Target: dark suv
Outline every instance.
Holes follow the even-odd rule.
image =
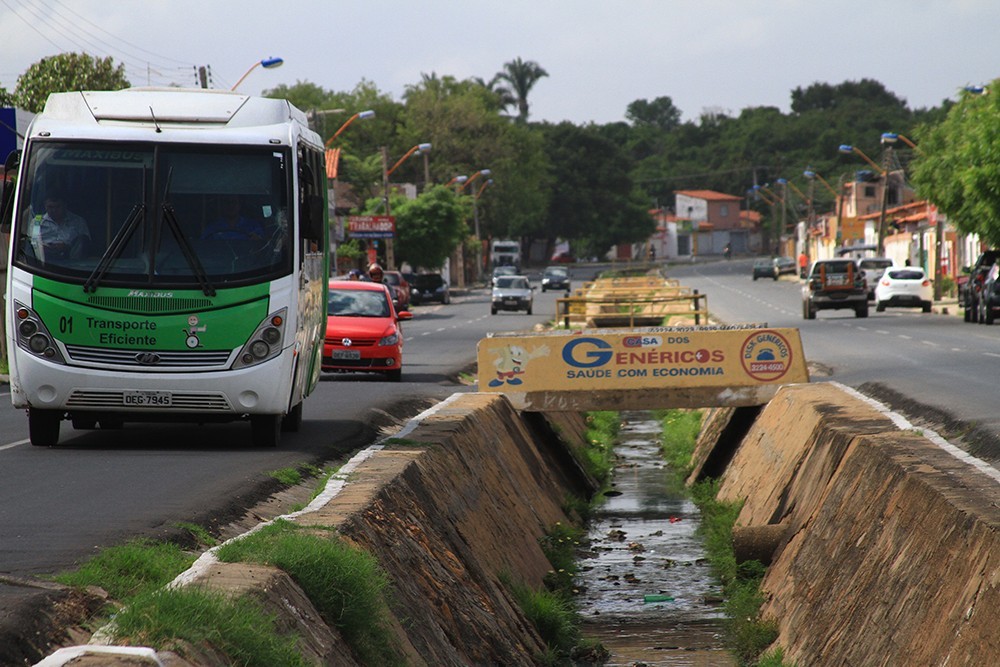
[[[828,309],[853,309],[857,318],[868,317],[868,291],[864,273],[854,259],[825,259],[814,262],[802,290],[804,319],[815,319],[817,310]]]
[[[437,273],[428,273],[424,274],[417,274],[414,278],[411,284],[411,302],[415,304],[420,304],[432,301],[436,301],[446,304],[450,304],[450,294],[448,285],[444,280],[442,275]]]
[[[980,322],[980,298],[984,284],[992,267],[1000,256],[1000,250],[987,250],[980,255],[976,262],[969,270],[966,280],[960,283],[959,302],[964,309],[964,322]]]

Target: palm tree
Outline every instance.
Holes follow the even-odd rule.
[[[510,91],[515,97],[518,110],[518,122],[527,122],[529,110],[527,98],[530,91],[537,81],[549,75],[539,64],[533,61],[523,61],[519,56],[512,61],[505,63],[503,70],[495,75],[492,83],[499,81],[507,82]]]
[[[498,85],[500,81],[497,74],[488,82],[479,77],[472,77],[473,83],[482,87],[495,96],[498,109],[502,111],[517,104],[517,99],[507,86]]]

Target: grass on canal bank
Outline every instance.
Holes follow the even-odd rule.
[[[723,587],[728,644],[742,666],[775,667],[792,667],[785,663],[780,646],[768,651],[777,636],[776,624],[761,618],[760,609],[764,601],[760,588],[766,568],[757,560],[737,564],[733,548],[732,530],[741,509],[740,504],[720,502],[717,498],[720,481],[711,479],[695,484],[687,490],[701,514],[701,532],[709,562]],[[692,470],[692,458],[700,429],[702,416],[699,411],[681,410],[664,410],[656,413],[662,425],[661,449],[679,489],[684,487],[684,481]]]

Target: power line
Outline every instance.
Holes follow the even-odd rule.
[[[118,59],[130,80],[143,81],[148,84],[158,83],[168,85],[191,76],[185,70],[195,66],[181,60],[160,55],[121,39],[96,25],[85,17],[58,3],[50,4],[37,0],[17,6],[8,0],[0,0],[13,14],[61,52],[76,50]],[[114,41],[155,57],[156,61],[132,51],[127,51],[104,39],[101,34],[87,28],[88,24]],[[62,45],[53,40],[53,35],[63,40]],[[41,32],[39,25],[45,26],[48,32]],[[74,49],[67,49],[66,44],[72,44]],[[28,20],[27,15],[33,16],[35,20]],[[67,11],[73,18],[66,17]]]

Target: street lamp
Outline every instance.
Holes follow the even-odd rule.
[[[329,148],[333,141],[349,126],[356,120],[361,119],[367,119],[375,117],[375,111],[371,110],[365,110],[354,114],[346,121],[342,124],[338,130],[325,142],[325,146]]]
[[[862,151],[856,147],[846,144],[841,144],[838,149],[840,153],[849,154],[853,152],[860,156],[880,173],[882,181],[882,187],[880,211],[877,233],[877,254],[881,257],[884,253],[884,244],[885,222],[887,206],[888,192],[888,171],[886,167],[876,163]],[[892,141],[887,140],[886,136],[883,134],[881,140],[883,145],[889,144],[885,150],[884,161],[888,165]]]
[[[445,185],[446,187],[450,186],[454,184],[459,184],[459,185],[463,184],[467,181],[469,177],[465,175],[457,175],[449,180]]]
[[[476,193],[473,198],[474,220],[474,230],[477,243],[480,239],[480,232],[477,201],[487,187],[494,183],[493,179],[489,179],[484,181]]]
[[[266,69],[270,69],[280,67],[283,63],[283,58],[266,58],[268,59],[263,59],[255,63],[250,67],[231,89],[231,91],[235,91],[238,87],[249,75],[256,67],[261,66]]]
[[[883,143],[894,144],[896,140],[902,141],[909,147],[919,154],[923,154],[920,148],[908,138],[900,133],[890,132],[886,132],[881,135],[881,139]]]
[[[432,143],[421,143],[410,148],[390,169],[388,166],[388,151],[387,147],[382,147],[383,178],[384,200],[384,207],[387,216],[391,215],[390,202],[389,178],[394,171],[404,162],[415,153],[419,152],[425,155],[432,149]],[[395,269],[393,237],[389,237],[386,241],[386,259],[387,269]]]
[[[462,185],[460,189],[461,190],[469,186],[477,179],[482,176],[490,176],[492,172],[490,169],[481,169],[474,174],[465,181]]]

